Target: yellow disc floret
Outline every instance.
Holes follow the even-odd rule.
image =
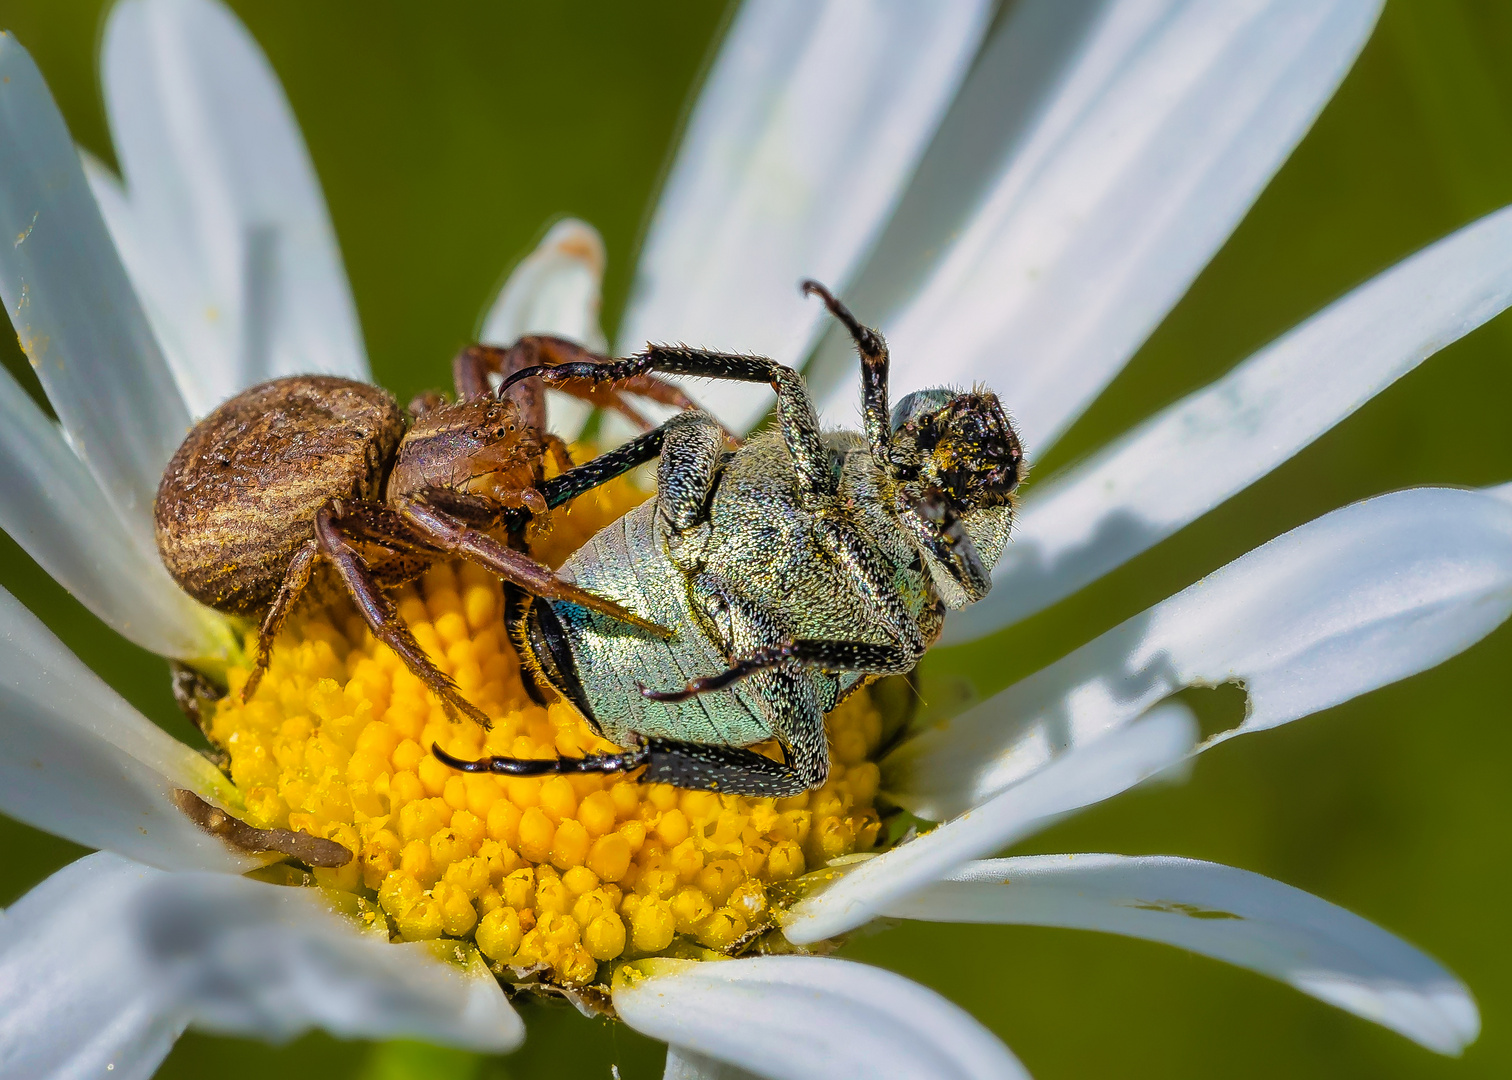
[[[214,713],[209,735],[229,756],[229,772],[254,827],[297,829],[344,844],[357,856],[344,867],[313,871],[321,886],[366,900],[395,940],[470,939],[503,977],[530,975],[570,988],[594,983],[602,964],[688,947],[730,952],[775,923],[773,888],[838,857],[873,848],[881,825],[875,810],[881,719],[866,693],[855,693],[826,719],[833,767],[824,787],[789,799],[758,799],[639,784],[633,776],[576,775],[528,778],[459,774],[432,756],[432,744],[465,760],[493,754],[535,759],[615,750],[565,701],[536,706],[523,688],[519,663],[505,632],[498,580],[471,564],[439,565],[393,596],[400,614],[433,661],[494,721],[491,729],[448,718],[440,703],[344,603],[314,611],[278,640],[268,672],[250,702],[239,698],[249,670],[232,668],[229,693]],[[590,493],[553,517],[550,531],[533,537],[532,551],[552,565],[646,496],[622,479]]]

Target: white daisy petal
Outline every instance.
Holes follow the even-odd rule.
[[[555,224],[532,253],[516,265],[484,319],[478,340],[508,346],[526,334],[547,334],[563,337],[600,352],[608,346],[599,324],[600,292],[606,260],[605,246],[597,230],[584,221],[568,218]]]
[[[1385,495],[1335,511],[1269,542],[987,701],[904,744],[883,763],[890,795],[919,815],[941,820],[977,804],[1037,769],[1063,748],[1094,743],[1181,687],[1239,682],[1249,694],[1244,723],[1208,742],[1289,722],[1434,666],[1479,640],[1512,614],[1512,505],[1480,492],[1425,487]]]
[[[953,238],[924,287],[885,321],[900,392],[922,384],[989,382],[1008,402],[1032,451],[1041,454],[1125,364],[1230,234],[1336,89],[1372,30],[1380,0],[1252,0],[1244,3],[1132,2],[1107,4],[1030,132],[1006,156],[999,177],[964,228]],[[825,410],[838,418],[853,414],[854,389],[840,385]]]
[[[223,619],[196,605],[170,578],[155,554],[144,554],[111,511],[95,479],[68,447],[58,427],[47,418],[8,372],[0,370],[0,527],[22,546],[47,572],[107,624],[132,641],[159,654],[187,659],[209,657],[222,650],[228,641]]]
[[[71,442],[140,549],[154,553],[151,506],[163,468],[189,428],[189,416],[84,179],[80,162],[63,120],[34,62],[12,35],[2,35],[0,47],[0,211],[0,292],[21,342]]]
[[[1188,755],[1198,731],[1194,717],[1186,707],[1172,703],[1152,709],[1143,719],[1100,740],[1072,748],[1003,793],[910,842],[858,864],[828,887],[793,906],[783,923],[784,936],[798,945],[821,941],[865,924],[891,903],[926,887],[972,860],[1001,849],[1047,826],[1059,816],[1114,796],[1152,777]]]
[[[739,1067],[686,1049],[669,1046],[662,1080],[763,1080],[757,1075]]]
[[[1095,930],[1166,943],[1268,975],[1320,999],[1392,1029],[1435,1051],[1455,1054],[1478,1036],[1479,1012],[1467,988],[1431,957],[1368,921],[1306,892],[1246,870],[1184,858],[1078,854],[1017,857],[974,863],[929,888],[885,907],[887,916],[937,921],[1051,926]]]
[[[240,871],[256,865],[192,823],[171,801],[175,789],[187,789],[227,806],[236,797],[228,782],[207,760],[148,721],[84,665],[35,617],[5,591],[0,589],[0,812],[84,845],[111,850],[146,863],[171,869],[198,868]]]
[[[976,51],[993,6],[980,0],[950,3],[754,0],[741,6],[690,120],[642,252],[637,283],[619,334],[621,352],[635,352],[649,340],[759,353],[790,364],[800,362],[823,324],[823,308],[798,294],[799,280],[812,276],[840,288],[880,231]],[[699,385],[700,398],[731,427],[743,430],[762,416],[772,401],[771,391],[748,384]]]
[[[730,1063],[772,1080],[812,1080],[823,1077],[887,1077],[891,1080],[1002,1080],[1029,1076],[1003,1044],[976,1020],[943,997],[900,976],[859,963],[807,956],[771,956],[719,962],[649,961],[637,966],[644,970],[616,980],[612,998],[620,1017],[637,1030],[687,1051]]]
[[[1244,362],[1226,376],[1161,412],[1088,460],[1030,493],[1016,519],[1015,542],[1003,552],[989,596],[950,621],[946,642],[966,641],[1025,617],[1067,595],[1162,540],[1286,460],[1433,353],[1475,329],[1512,303],[1512,211],[1511,207],[1479,221],[1405,261],[1356,290]]]
[[[83,858],[53,875],[0,915],[0,1076],[74,1078],[106,1076],[126,1080],[148,1080],[187,1024],[187,1017],[164,1008],[144,964],[131,955],[115,918],[119,904],[138,894],[161,873],[103,853]]]
[[[588,223],[575,219],[564,219],[553,226],[534,251],[516,266],[485,316],[478,340],[507,347],[526,334],[546,334],[566,338],[600,353],[608,348],[599,320],[602,279],[607,258],[600,234]],[[586,402],[555,391],[548,391],[548,422],[551,430],[569,440],[577,436],[592,409]]]
[[[229,875],[198,873],[168,874],[102,853],[78,861],[49,879],[0,916],[0,1075],[147,1078],[186,1026],[281,1041],[317,1026],[344,1037],[414,1037],[486,1051],[510,1050],[521,1041],[524,1028],[487,971],[462,973],[417,948],[391,946],[385,934],[368,935],[324,906],[319,891],[273,886]]]
[[[321,371],[367,381],[370,377],[354,304],[313,165],[276,75],[250,34],[227,9],[209,0],[123,0],[108,17],[102,50],[102,78],[111,130],[127,188],[124,201],[100,193],[127,266],[196,417],[205,413],[242,388],[281,375]]]

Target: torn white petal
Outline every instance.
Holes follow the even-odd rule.
[[[510,345],[526,334],[547,334],[566,338],[598,352],[608,345],[599,324],[600,293],[606,258],[603,242],[596,229],[584,221],[568,218],[554,225],[534,250],[515,267],[484,318],[478,340],[499,345]]]
[[[536,249],[515,267],[484,318],[478,339],[483,342],[508,347],[527,334],[543,334],[566,338],[594,351],[604,352],[608,344],[599,323],[602,279],[606,262],[605,246],[597,230],[585,222],[568,218],[553,225]],[[592,408],[580,399],[548,390],[548,422],[552,431],[570,440],[577,437]]]
[[[124,198],[112,199],[97,173],[94,184],[129,272],[196,416],[202,415],[241,389],[274,376],[315,372],[370,379],[360,329],[335,237],[311,161],[278,79],[251,35],[225,7],[209,0],[125,0],[114,7],[106,23],[101,62],[107,114],[125,182]]]
[[[1368,921],[1322,899],[1264,876],[1222,865],[1183,858],[1080,854],[1017,857],[974,863],[922,891],[884,907],[888,916],[936,921],[1054,926],[1100,931],[1166,943],[1276,978],[1320,999],[1392,1029],[1435,1051],[1456,1054],[1476,1038],[1480,1026],[1478,1010],[1467,988],[1433,958]]]
[[[1030,492],[1016,518],[1014,538],[995,569],[993,590],[984,600],[949,619],[946,643],[978,637],[1044,608],[1157,543],[1282,463],[1426,358],[1502,312],[1512,301],[1512,211],[1511,207],[1478,221],[1406,260],[1351,293],[1244,362],[1222,378],[1160,413],[1084,462]]]
[[[799,4],[754,0],[741,6],[695,107],[642,251],[637,280],[619,335],[620,352],[635,352],[651,340],[762,354],[792,365],[802,360],[825,318],[821,304],[798,294],[799,281],[811,277],[841,289],[885,222],[967,69],[993,10],[984,0],[927,5],[895,0],[858,4],[836,0]],[[773,400],[769,389],[747,384],[697,383],[689,389],[729,426],[742,431],[760,418]]]
[[[146,863],[170,869],[197,868],[237,871],[256,865],[192,823],[171,801],[175,789],[187,789],[226,807],[235,796],[229,782],[207,760],[148,721],[84,665],[37,619],[4,590],[0,590],[0,812],[86,846],[107,849]]]
[[[687,1051],[726,1062],[771,1080],[809,1080],[816,1077],[887,1077],[891,1080],[1005,1080],[1029,1076],[1005,1046],[974,1018],[938,994],[890,972],[847,961],[803,956],[782,956],[714,962],[649,961],[614,983],[613,1000],[620,1017],[637,1030]]]
[[[385,933],[366,934],[325,906],[319,890],[275,887],[228,874],[158,872],[112,855],[95,854],[70,865],[29,893],[0,917],[0,1060],[6,1076],[149,1076],[185,1026],[282,1042],[316,1026],[347,1038],[416,1038],[487,1052],[513,1049],[523,1038],[523,1025],[480,962],[469,972],[441,962],[422,948],[391,946]]]
[[[969,861],[999,850],[1043,828],[1062,815],[1112,797],[1160,773],[1190,753],[1198,728],[1190,711],[1177,703],[1154,708],[1144,719],[1103,739],[1070,749],[1001,794],[912,841],[856,865],[835,882],[795,905],[783,921],[784,936],[799,945],[819,941],[858,927],[880,914],[885,906],[928,886]]]
[[[998,175],[962,228],[930,239],[947,247],[922,288],[884,319],[899,394],[926,385],[987,383],[1004,396],[1032,455],[1042,454],[1124,365],[1224,242],[1330,98],[1368,37],[1380,7],[1378,0],[1279,0],[1217,4],[1172,1],[1111,3],[1101,8],[1028,132],[1008,147]],[[825,417],[841,421],[854,415],[854,380],[844,380],[826,402]]]
[[[67,433],[70,444],[89,469],[126,530],[143,553],[155,553],[151,506],[163,468],[189,429],[189,415],[84,178],[80,161],[62,118],[36,66],[13,35],[0,35],[0,182],[0,292],[23,347]]]
[[[1240,726],[1209,741],[1283,724],[1432,667],[1481,639],[1512,613],[1512,505],[1477,491],[1422,488],[1377,497],[1327,514],[1262,546],[967,712],[907,742],[884,761],[884,782],[892,797],[921,816],[941,820],[991,797],[1069,747],[1094,743],[1182,687],[1240,682],[1248,691],[1248,713]]]
[[[224,619],[195,603],[172,581],[156,554],[144,552],[112,512],[97,482],[65,442],[57,426],[46,417],[9,373],[0,369],[0,526],[45,570],[95,614],[124,637],[158,654],[185,659],[201,659],[222,654],[231,641]]]

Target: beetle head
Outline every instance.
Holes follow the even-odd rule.
[[[961,513],[1007,505],[1025,470],[1020,442],[996,395],[986,390],[962,392],[939,388],[915,392],[900,400],[891,417],[893,451],[892,456],[899,480],[915,495],[936,490]]]
[[[994,393],[981,389],[965,392],[941,388],[918,391],[900,400],[891,417],[893,470],[905,502],[916,504],[928,497],[941,500],[959,515],[960,523],[987,567],[995,565],[1008,539],[1013,513],[1013,493],[1026,471],[1020,441]],[[973,600],[927,550],[921,552],[943,600],[952,608],[964,607]]]

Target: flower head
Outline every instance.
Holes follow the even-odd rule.
[[[565,994],[671,1044],[671,1076],[731,1063],[769,1075],[1020,1076],[1009,1050],[960,1008],[896,975],[822,955],[841,937],[883,917],[1072,926],[1160,940],[1262,972],[1447,1053],[1474,1039],[1480,1020],[1467,990],[1432,959],[1359,918],[1278,882],[1198,860],[1110,855],[986,858],[1058,818],[1162,774],[1201,748],[1179,690],[1237,680],[1249,696],[1245,721],[1202,745],[1287,722],[1433,665],[1478,640],[1512,612],[1512,502],[1503,490],[1412,489],[1344,508],[1281,536],[968,711],[932,726],[906,725],[860,693],[829,715],[830,781],[793,800],[748,799],[598,777],[461,776],[427,751],[549,758],[610,748],[566,703],[533,703],[506,640],[498,583],[470,565],[438,566],[396,599],[420,645],[495,722],[457,722],[340,601],[310,609],[279,642],[267,678],[245,701],[246,629],[189,601],[156,559],[150,512],[158,475],[194,420],[251,382],[301,371],[367,377],[363,346],[314,172],[272,71],[240,24],[211,0],[122,0],[108,23],[102,65],[123,178],[78,158],[35,66],[13,37],[0,37],[0,226],[0,294],[62,425],[59,431],[9,378],[0,381],[0,524],[96,614],[133,641],[224,681],[231,692],[201,714],[221,769],[137,715],[14,600],[0,594],[0,809],[103,852],[78,861],[31,892],[0,922],[0,1059],[31,1075],[106,1068],[145,1077],[186,1025],[279,1038],[315,1024],[345,1036],[414,1036],[488,1051],[514,1047],[525,1032],[503,991]],[[1182,294],[1310,124],[1368,36],[1378,7],[1360,0],[1155,11],[1119,2],[1075,23],[1035,2],[994,23],[987,2],[908,8],[756,3],[734,21],[692,118],[650,231],[620,341],[699,339],[801,363],[837,423],[854,409],[853,360],[793,289],[808,276],[836,282],[891,340],[897,388],[982,381],[1003,393],[1033,454],[1063,433]],[[1292,455],[1401,374],[1512,302],[1512,220],[1504,210],[1392,268],[1115,443],[1027,492],[992,592],[947,627],[948,641],[984,635],[1043,608],[1151,546]],[[588,225],[556,225],[513,275],[483,324],[488,341],[550,331],[596,347],[603,245]],[[583,497],[531,541],[550,562],[646,495],[626,481]],[[300,865],[232,843],[241,828],[313,835],[354,857]],[[715,386],[702,399],[733,427],[748,428],[770,399]]]

